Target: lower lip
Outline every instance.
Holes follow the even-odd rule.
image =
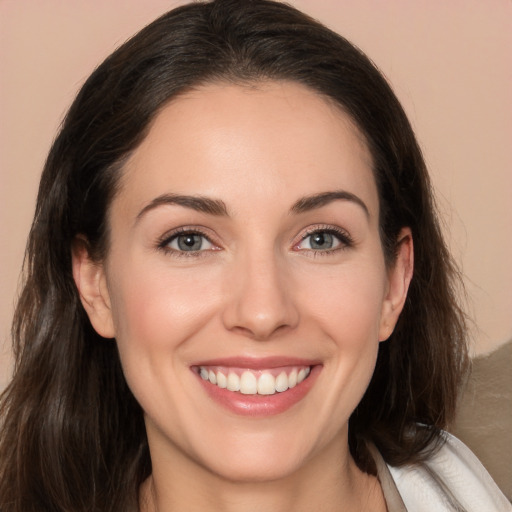
[[[239,392],[233,392],[215,385],[197,375],[199,381],[211,399],[231,411],[239,415],[258,417],[262,417],[276,415],[284,412],[292,407],[303,399],[312,387],[322,368],[322,365],[316,365],[311,368],[309,376],[303,381],[294,387],[283,392],[277,392],[272,395],[246,395]]]

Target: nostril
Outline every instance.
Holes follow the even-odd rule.
[[[261,324],[256,327],[251,328],[237,325],[230,328],[231,331],[252,339],[256,341],[264,341],[272,339],[282,334],[286,331],[292,328],[290,325],[285,324],[269,327],[265,329],[264,325]]]

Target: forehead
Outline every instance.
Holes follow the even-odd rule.
[[[171,101],[155,118],[145,139],[132,155],[125,166],[120,195],[132,195],[130,199],[140,207],[146,201],[162,193],[196,194],[236,201],[241,197],[268,202],[272,193],[278,192],[273,199],[294,201],[294,197],[341,189],[364,196],[370,207],[378,201],[373,175],[371,157],[363,137],[350,117],[330,101],[302,85],[288,82],[268,82],[254,85],[237,85],[221,83],[209,84],[188,92]]]

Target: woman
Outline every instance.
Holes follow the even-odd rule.
[[[451,418],[467,364],[464,317],[456,303],[457,274],[444,245],[434,211],[427,172],[410,126],[390,87],[367,58],[345,40],[287,5],[265,1],[220,0],[187,5],[161,17],[112,54],[88,79],[70,109],[45,165],[27,254],[26,281],[14,320],[16,372],[1,401],[0,509],[12,511],[323,510],[461,510],[508,510],[506,501],[468,451],[442,431]],[[448,466],[462,472],[463,485],[455,485],[444,472]],[[479,482],[468,480],[477,470]]]

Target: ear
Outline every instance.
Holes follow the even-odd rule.
[[[79,236],[73,241],[72,248],[72,268],[74,280],[78,290],[82,304],[87,313],[93,327],[100,336],[107,338],[114,338],[115,332],[111,308],[111,304],[103,264],[93,261],[91,257],[88,242],[84,237]]]
[[[410,228],[403,228],[399,233],[397,245],[398,249],[395,261],[393,265],[388,272],[388,287],[387,294],[383,302],[379,334],[379,341],[383,341],[387,340],[394,330],[400,314],[404,306],[409,286],[413,275],[414,261],[414,256],[412,234]]]

